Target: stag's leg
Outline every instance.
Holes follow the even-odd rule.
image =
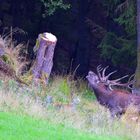
[[[117,115],[116,111],[112,110],[110,111],[111,115],[111,119],[112,117],[113,119],[117,117]]]
[[[120,108],[112,108],[110,109],[111,115],[112,118],[116,118],[120,119],[121,117],[125,112],[125,111]]]

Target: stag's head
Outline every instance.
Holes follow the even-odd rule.
[[[93,72],[94,71],[89,71],[88,75],[85,77],[87,78],[89,83],[91,86],[95,86],[98,85],[99,81],[100,82],[98,75]]]
[[[107,69],[109,66],[105,67],[106,68],[101,68],[100,64],[97,68],[97,74],[92,71],[89,71],[88,75],[86,77],[88,81],[91,86],[96,87],[102,84],[103,85],[107,87],[109,88],[107,89],[113,90],[113,87],[116,86],[126,87],[130,89],[131,89],[130,84],[131,86],[134,82],[134,80],[131,80],[134,75],[132,75],[129,79],[127,83],[123,83],[122,85],[121,80],[129,76],[127,75],[126,75],[120,78],[113,80],[109,80],[110,76],[116,72],[118,71],[114,71],[112,72],[107,75],[105,74]]]

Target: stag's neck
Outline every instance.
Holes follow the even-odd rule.
[[[110,96],[111,92],[111,91],[103,85],[98,85],[96,86],[92,86],[92,88],[94,91],[96,97],[99,101],[101,98],[105,98],[104,99],[108,97],[109,94]]]

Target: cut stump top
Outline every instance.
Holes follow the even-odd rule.
[[[55,37],[53,34],[49,33],[45,32],[47,33],[40,34],[39,37],[39,38],[44,40],[45,41],[50,44],[55,44],[57,41],[56,35]]]

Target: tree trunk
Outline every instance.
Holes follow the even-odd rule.
[[[87,1],[83,0],[80,0],[79,11],[78,27],[78,31],[79,37],[78,42],[76,48],[77,48],[76,51],[76,57],[74,61],[74,68],[75,68],[79,65],[78,69],[77,70],[77,75],[79,76],[83,76],[87,75],[89,62],[89,40],[88,40],[89,38],[86,22],[85,22],[88,11],[88,6],[89,6]]]
[[[37,55],[34,67],[33,68],[34,81],[38,80],[36,79],[41,79],[45,80],[45,83],[48,84],[49,77],[53,66],[53,58],[55,46],[56,46],[57,38],[53,35],[49,33],[42,33],[44,34],[39,34],[36,44],[34,49],[38,49],[34,51],[37,51]]]
[[[133,93],[138,94],[140,94],[140,0],[137,0],[137,67],[135,75],[136,82],[134,86]]]

